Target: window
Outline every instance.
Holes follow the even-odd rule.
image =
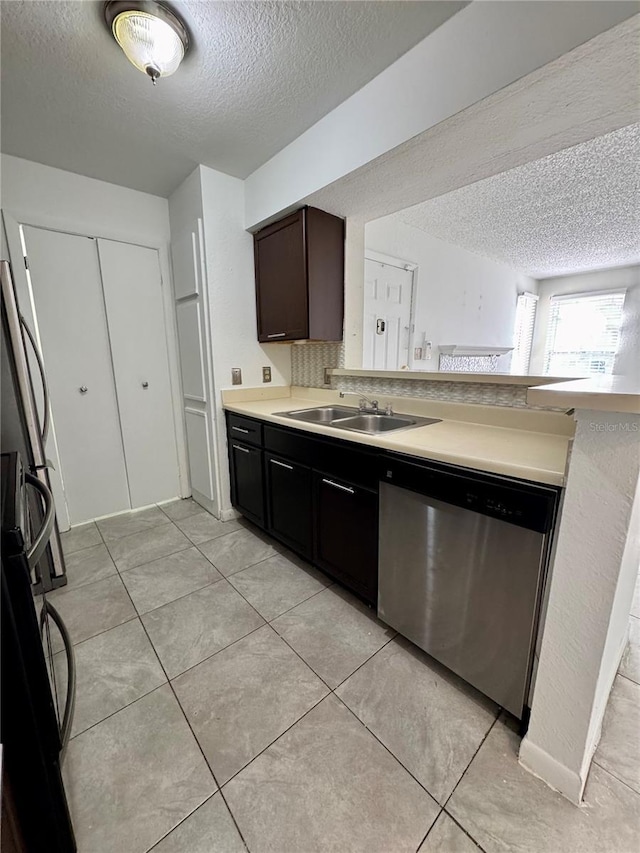
[[[625,294],[624,290],[551,297],[550,310],[545,349],[545,374],[575,376],[612,373],[620,332]]]
[[[520,375],[528,374],[532,346],[534,326],[538,299],[537,295],[526,292],[517,296],[517,301],[514,336],[514,347],[512,355],[510,373]]]

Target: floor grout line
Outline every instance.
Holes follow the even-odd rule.
[[[628,789],[634,793],[640,799],[640,792],[634,788],[627,782],[611,770],[599,763],[594,757],[592,760],[592,765],[595,764],[598,768],[606,773],[623,785]],[[586,783],[585,788],[586,790]]]

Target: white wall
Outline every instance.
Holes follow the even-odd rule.
[[[253,227],[412,138],[603,32],[638,11],[634,6],[615,2],[529,2],[513,3],[493,2],[471,3],[260,167],[247,180],[245,225]]]
[[[270,366],[272,371],[272,385],[289,385],[291,380],[291,364],[290,345],[257,343],[255,280],[252,236],[244,230],[244,182],[202,165],[199,170],[201,183],[214,376],[217,398],[217,422],[219,470],[221,487],[220,508],[224,516],[231,508],[226,443],[225,421],[221,400],[221,390],[231,387],[231,367],[239,367],[242,371],[243,386],[254,387],[262,385],[262,366]]]
[[[0,156],[1,178],[0,202],[3,209],[15,215],[38,216],[40,226],[49,221],[52,227],[72,231],[81,223],[95,235],[148,245],[163,245],[166,253],[170,240],[168,201],[162,198],[7,155]]]
[[[638,436],[640,432],[640,416],[579,410],[576,414],[577,424],[551,576],[548,606],[544,627],[529,729],[520,749],[522,763],[577,804],[580,800],[597,742],[609,692],[626,642],[630,609],[640,560],[640,513]]]
[[[416,284],[414,320],[415,325],[414,346],[420,346],[424,334],[432,344],[432,359],[415,361],[411,351],[410,368],[438,371],[438,345],[455,345],[512,347],[517,295],[524,291],[536,292],[536,281],[504,265],[445,242],[401,221],[394,215],[367,223],[365,227],[365,247],[418,265]],[[500,358],[500,372],[509,372],[510,355]]]
[[[539,299],[538,303],[530,369],[532,373],[542,375],[544,370],[544,352],[549,316],[551,297],[555,296],[604,290],[627,289],[624,310],[622,335],[614,368],[615,373],[640,376],[640,266],[636,265],[544,279],[538,282]]]

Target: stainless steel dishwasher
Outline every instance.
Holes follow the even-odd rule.
[[[552,531],[560,493],[559,489],[439,464],[416,464],[386,456],[381,472],[380,499],[378,615],[382,620],[518,718],[526,717],[534,649]]]

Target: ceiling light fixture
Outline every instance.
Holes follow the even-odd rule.
[[[149,76],[155,86],[158,78],[172,75],[178,68],[190,45],[189,34],[183,22],[167,7],[153,0],[108,0],[104,7],[105,20],[117,42],[131,63],[141,71]]]

